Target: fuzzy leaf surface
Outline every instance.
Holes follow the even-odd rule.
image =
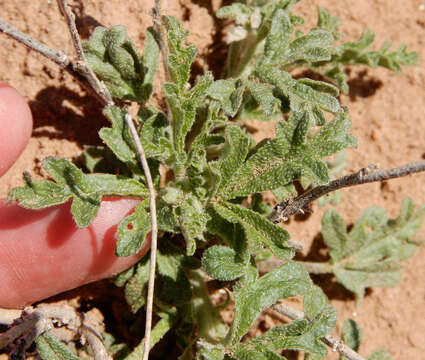
[[[274,224],[263,216],[251,210],[236,204],[232,204],[227,202],[216,203],[214,207],[217,213],[227,221],[234,224],[240,224],[245,231],[245,233],[249,240],[254,243],[268,248],[278,257],[284,259],[289,259],[293,257],[294,253],[294,249],[290,246],[286,244],[290,237],[288,232],[284,229]]]
[[[240,80],[234,79],[227,80],[218,80],[213,83],[209,88],[206,94],[211,98],[221,103],[225,115],[232,117],[235,116],[241,105],[243,98],[243,93],[245,88],[244,84]]]
[[[144,242],[148,233],[151,229],[151,222],[150,215],[145,209],[145,205],[143,202],[138,205],[133,213],[122,219],[118,226],[118,240],[115,252],[117,256],[122,257],[129,256],[137,253],[141,248]]]
[[[145,256],[143,260],[138,263],[135,267],[134,273],[124,286],[125,298],[132,312],[135,313],[141,308],[145,305],[146,299],[146,287],[148,282],[149,274],[149,259]]]
[[[202,263],[204,268],[208,275],[209,275],[215,279],[223,281],[230,281],[241,277],[245,271],[245,261],[239,258],[237,253],[231,248],[225,246],[215,245],[206,250],[203,255]]]
[[[338,112],[340,108],[339,101],[334,97],[326,92],[322,92],[317,90],[309,84],[299,80],[293,79],[289,73],[270,66],[263,66],[258,68],[257,67],[255,74],[261,81],[274,86],[281,96],[289,102],[290,109],[294,111],[302,111],[307,107],[312,109],[317,107],[317,108],[334,113]]]
[[[71,210],[74,219],[78,227],[87,227],[96,216],[99,208],[102,196],[107,195],[130,196],[144,197],[148,195],[147,190],[144,185],[136,180],[109,174],[85,174],[72,163],[69,160],[51,157],[47,157],[43,162],[43,166],[51,176],[55,182],[47,181],[44,180],[38,183],[33,183],[28,180],[26,186],[14,188],[9,194],[10,200],[17,200],[21,206],[33,209],[38,209],[63,203],[72,198],[73,200]]]
[[[158,61],[159,49],[150,31],[147,32],[146,46],[147,48],[142,59],[138,54],[137,50],[132,40],[128,37],[126,28],[122,26],[115,26],[109,29],[102,27],[96,27],[89,42],[83,44],[84,51],[88,64],[98,77],[106,86],[111,93],[113,97],[137,101],[147,100],[152,92],[152,83],[153,75],[156,71]],[[145,77],[146,82],[142,80]]]
[[[73,354],[65,344],[56,340],[50,335],[47,332],[37,337],[36,342],[38,352],[40,356],[43,360],[80,360],[82,359]]]
[[[308,136],[310,125],[310,119],[306,113],[292,112],[288,122],[281,121],[276,124],[276,138],[267,140],[260,143],[250,157],[240,166],[236,169],[226,185],[217,195],[225,199],[229,199],[239,196],[244,196],[266,190],[274,190],[303,176],[309,178],[315,184],[323,184],[329,181],[327,166],[321,159],[347,147],[352,147],[356,145],[355,138],[347,133],[351,126],[351,122],[346,112],[339,112],[334,119],[323,126],[312,137]]]
[[[229,344],[234,345],[239,342],[242,337],[249,329],[252,323],[262,311],[281,299],[306,293],[310,289],[311,283],[309,276],[304,267],[300,264],[288,261],[286,264],[274,269],[267,274],[258,279],[257,269],[249,269],[241,280],[237,284],[234,289],[235,305],[235,311],[232,326],[227,338]]]
[[[177,207],[176,211],[181,230],[186,241],[186,252],[189,256],[193,255],[196,249],[196,239],[202,239],[209,217],[199,199],[194,196],[189,196]]]
[[[271,352],[279,350],[301,350],[306,352],[324,357],[328,354],[326,347],[320,339],[329,333],[329,323],[335,324],[336,320],[336,311],[331,307],[327,307],[320,315],[311,320],[295,320],[288,324],[274,327],[265,334],[249,341],[238,345],[235,356],[239,359],[238,353],[250,352],[261,353],[267,351]]]
[[[140,134],[140,139],[147,158],[153,158],[165,163],[172,155],[173,150],[171,140],[171,129],[166,115],[162,112],[152,107],[151,108],[139,111],[139,115],[143,120],[142,130]]]
[[[377,207],[372,207],[366,210],[348,234],[347,232],[345,222],[335,210],[329,210],[322,219],[322,232],[325,243],[329,246],[335,275],[344,286],[355,293],[359,303],[364,296],[365,288],[374,286],[387,287],[396,285],[400,280],[400,261],[405,260],[412,256],[420,243],[414,241],[414,236],[420,228],[425,212],[425,207],[421,207],[415,211],[413,202],[409,197],[403,200],[399,218],[389,220],[384,209]]]
[[[362,330],[358,324],[354,320],[350,319],[346,319],[343,324],[342,331],[342,339],[347,346],[348,346],[355,351],[358,351],[359,348],[362,340],[363,334]],[[342,356],[340,358],[344,359],[346,358]]]
[[[254,99],[261,107],[264,112],[266,116],[272,116],[278,106],[280,102],[273,94],[272,88],[266,84],[256,83],[251,81],[247,81],[247,88]]]

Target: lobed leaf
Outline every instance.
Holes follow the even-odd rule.
[[[289,261],[283,265],[274,269],[267,274],[258,279],[257,269],[248,270],[245,275],[238,283],[234,290],[235,304],[235,311],[232,326],[227,337],[227,343],[231,345],[236,345],[248,330],[252,323],[262,311],[281,299],[302,294],[307,293],[310,288],[311,284],[308,274],[302,265],[294,262]]]
[[[263,216],[253,211],[236,204],[232,204],[228,202],[215,203],[214,207],[215,211],[222,217],[229,222],[235,224],[240,224],[245,231],[246,235],[251,242],[255,244],[260,244],[270,249],[273,253],[276,256],[283,259],[289,259],[293,257],[294,253],[294,249],[290,246],[286,244],[290,237],[286,230],[274,224]]]
[[[340,108],[339,102],[335,97],[323,92],[318,91],[301,81],[293,79],[289,73],[270,66],[263,66],[256,69],[255,74],[261,81],[275,86],[280,95],[289,101],[291,110],[296,111],[300,111],[307,106],[312,107],[317,106],[322,109],[334,113],[338,112]]]
[[[279,100],[273,95],[273,92],[271,87],[267,85],[250,81],[247,81],[247,88],[254,99],[261,107],[264,112],[266,116],[272,116],[272,115],[279,104]]]
[[[102,196],[107,195],[130,196],[144,197],[148,195],[146,187],[136,180],[108,174],[85,174],[68,160],[51,157],[47,157],[43,162],[43,166],[51,176],[55,182],[43,180],[38,183],[33,183],[28,179],[26,186],[14,188],[9,194],[9,199],[18,201],[21,206],[34,209],[38,209],[63,203],[72,198],[71,212],[78,227],[87,227],[96,216],[99,208]]]
[[[114,97],[121,99],[126,99],[140,102],[148,100],[152,92],[152,81],[158,65],[159,48],[152,33],[152,29],[148,30],[147,34],[145,50],[142,58],[138,55],[137,50],[134,44],[127,34],[126,28],[120,25],[107,29],[101,26],[95,29],[89,42],[83,44],[84,51],[88,64],[97,76],[103,82]]]
[[[173,148],[171,140],[171,129],[166,115],[162,112],[153,107],[147,108],[141,108],[139,112],[139,116],[142,120],[142,130],[140,133],[140,139],[147,158],[153,158],[163,162],[169,161],[173,154]]]
[[[340,215],[333,210],[329,210],[322,219],[322,232],[325,243],[329,246],[335,276],[344,286],[355,293],[358,301],[361,302],[366,288],[374,286],[386,287],[396,285],[401,279],[399,262],[412,256],[416,250],[419,244],[412,239],[419,229],[425,213],[425,207],[419,208],[415,213],[412,199],[407,198],[403,200],[400,216],[395,219],[388,219],[384,208],[372,207],[366,210],[354,226],[352,230],[348,233],[344,222]]]
[[[275,326],[266,333],[247,342],[237,345],[235,355],[239,359],[240,352],[252,352],[256,353],[271,352],[279,350],[300,350],[323,357],[327,355],[327,351],[326,347],[321,340],[322,337],[328,334],[329,327],[328,324],[330,323],[334,325],[336,321],[336,312],[334,308],[328,306],[321,314],[312,320],[296,320],[284,325],[279,326]],[[247,359],[254,359],[252,356]]]
[[[267,140],[259,144],[252,154],[239,168],[235,168],[234,173],[225,186],[217,194],[218,198],[229,199],[239,196],[244,196],[261,191],[277,189],[303,176],[309,178],[315,184],[322,184],[329,181],[327,166],[321,159],[345,148],[355,146],[355,138],[347,133],[351,126],[351,122],[346,112],[339,112],[334,119],[322,127],[317,133],[310,137],[307,137],[310,125],[310,119],[306,113],[292,112],[287,122],[281,121],[276,124],[276,138]]]

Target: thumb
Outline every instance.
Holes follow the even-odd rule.
[[[0,83],[0,155],[0,176],[4,174],[13,164],[19,156],[25,147],[30,137],[32,129],[32,117],[30,109],[25,100],[16,90],[4,83]]]
[[[29,304],[34,302],[93,281],[112,276],[124,270],[133,264],[149,250],[150,241],[145,241],[141,251],[136,255],[123,258],[116,257],[115,252],[117,223],[137,205],[137,200],[123,199],[102,201],[97,217],[88,228],[81,229],[76,226],[70,213],[70,203],[38,211],[24,209],[15,204],[7,206],[4,201],[0,201],[0,307],[14,308]]]

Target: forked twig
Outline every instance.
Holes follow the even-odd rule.
[[[83,86],[86,90],[95,94],[97,98],[103,105],[108,104],[108,100],[103,93],[94,89],[84,73],[81,73],[78,66],[70,60],[69,56],[61,51],[54,50],[37,40],[19,31],[11,25],[0,19],[0,31],[12,38],[25,45],[30,49],[39,53],[48,59],[54,62],[66,71]]]
[[[76,25],[75,20],[75,16],[72,12],[66,0],[57,0],[58,6],[61,12],[64,16],[66,20],[67,24],[77,56],[77,61],[75,64],[76,70],[82,74],[87,80],[95,92],[101,96],[107,105],[112,105],[113,103],[112,97],[109,91],[104,84],[100,81],[92,70],[88,65],[84,52],[79,34]]]
[[[313,201],[329,193],[339,189],[367,183],[383,181],[394,178],[402,177],[411,174],[425,171],[425,161],[419,161],[394,168],[385,170],[377,170],[376,166],[372,165],[366,168],[364,168],[353,174],[347,175],[332,181],[325,185],[318,186],[290,201],[285,201],[275,205],[273,212],[269,215],[269,219],[276,223],[280,222],[281,220],[286,221],[292,215],[304,208]]]
[[[366,360],[362,356],[347,346],[339,339],[330,335],[328,335],[320,339],[326,344],[331,347],[334,352],[337,352],[344,356],[350,360]],[[293,320],[305,319],[304,313],[290,307],[283,303],[272,305],[272,309],[284,315]]]
[[[150,262],[147,299],[146,312],[145,332],[144,343],[143,360],[147,360],[149,356],[150,342],[152,322],[154,287],[156,264],[157,242],[157,235],[158,231],[156,209],[156,195],[149,167],[144,150],[130,114],[126,114],[125,119],[126,123],[129,128],[131,136],[135,143],[138,155],[145,174],[150,197],[149,206],[150,206],[151,222],[151,235],[150,258]]]

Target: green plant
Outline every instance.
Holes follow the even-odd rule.
[[[297,246],[284,228],[275,224],[272,208],[262,200],[261,192],[272,190],[285,210],[297,194],[294,183],[299,182],[304,189],[326,189],[341,162],[331,165],[326,158],[356,145],[348,112],[338,101],[339,91],[349,92],[343,65],[363,64],[384,67],[399,72],[402,65],[413,65],[418,57],[403,47],[390,53],[388,43],[379,51],[368,50],[373,41],[373,33],[366,30],[358,42],[334,45],[341,37],[336,19],[320,7],[317,25],[307,35],[296,29],[304,20],[291,12],[296,1],[259,1],[232,4],[219,10],[218,17],[235,19],[237,26],[229,35],[230,48],[223,79],[215,80],[209,71],[191,81],[191,66],[196,56],[196,47],[184,45],[187,33],[173,17],[158,15],[156,27],[147,31],[145,47],[141,56],[123,27],[96,28],[89,42],[83,44],[84,58],[94,75],[87,68],[80,71],[95,82],[94,89],[105,104],[104,113],[112,125],[98,132],[106,147],[83,153],[87,174],[68,160],[49,157],[42,164],[52,179],[35,182],[25,174],[25,186],[13,189],[8,196],[26,208],[38,209],[72,200],[71,212],[78,227],[86,227],[95,218],[103,196],[129,196],[142,199],[133,213],[120,221],[116,256],[127,256],[137,253],[150,230],[153,238],[151,255],[115,278],[116,285],[124,287],[127,302],[134,314],[147,309],[147,330],[151,325],[152,308],[158,320],[150,335],[149,329],[144,340],[152,347],[167,331],[174,332],[182,359],[284,359],[277,351],[288,350],[304,351],[306,359],[322,359],[328,354],[323,342],[335,326],[336,312],[321,289],[311,282],[309,273],[331,273],[361,301],[367,286],[394,286],[399,280],[400,261],[412,256],[418,245],[414,238],[425,212],[423,207],[415,211],[411,199],[404,200],[399,218],[388,220],[383,209],[369,208],[349,233],[338,212],[328,211],[323,218],[323,234],[331,259],[329,263],[304,263],[293,260]],[[304,314],[287,324],[276,326],[261,336],[243,341],[244,336],[260,313],[280,300],[299,295],[304,297]],[[232,324],[225,324],[210,299],[206,284],[207,276],[219,281],[233,299],[235,307]],[[276,136],[256,144],[243,127],[244,119],[276,119]],[[37,345],[42,358],[76,359],[74,354],[45,333],[38,337]],[[422,161],[404,169],[396,169],[384,174],[368,169],[358,173],[357,182],[339,182],[340,187],[362,183],[369,177],[374,181],[425,170]],[[161,50],[168,79],[161,87],[168,109],[157,108],[151,101]],[[133,352],[115,344],[109,348],[119,358],[131,359],[148,354],[142,342]],[[323,76],[324,81],[293,77],[291,71],[296,68],[308,69]],[[257,267],[272,256],[280,260],[280,264],[261,277]],[[135,128],[127,105],[130,101],[138,104]],[[161,185],[161,166],[172,175],[165,186]],[[120,169],[120,173],[98,173],[100,164],[112,164],[103,169]],[[152,277],[156,264],[155,294],[152,298]],[[160,239],[156,250],[156,233]],[[372,359],[385,359],[378,354]]]

